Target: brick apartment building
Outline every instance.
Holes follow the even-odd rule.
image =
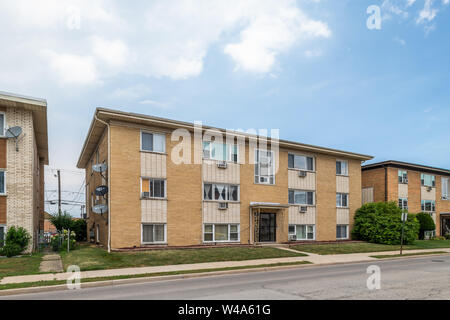
[[[0,238],[4,240],[8,227],[13,226],[23,227],[28,230],[32,237],[32,241],[29,250],[36,249],[38,234],[43,227],[44,197],[44,165],[48,165],[47,110],[47,104],[45,100],[27,97],[0,92]],[[17,139],[7,137],[7,130],[19,126],[23,131]]]
[[[270,242],[281,243],[290,241],[332,241],[349,239],[355,210],[361,206],[361,163],[373,157],[364,155],[286,141],[267,141],[267,146],[255,143],[257,136],[233,131],[228,139],[220,140],[214,137],[227,133],[222,129],[207,127],[197,128],[195,124],[100,108],[96,111],[76,167],[86,170],[86,192],[88,233],[94,241],[112,249],[153,246],[188,246],[230,244],[249,244]],[[100,186],[107,186],[109,190],[106,196],[96,196],[95,189]],[[91,169],[97,164],[106,164],[108,170],[100,174]],[[108,206],[108,212],[94,213],[93,208],[102,204]],[[183,140],[176,136],[174,129],[190,136]],[[180,145],[186,147],[181,153]]]
[[[388,161],[362,166],[362,174],[363,203],[372,202],[393,201],[397,202],[402,209],[406,209],[412,213],[427,212],[431,215],[436,224],[436,235],[444,235],[450,232],[450,199],[448,186],[450,175],[450,170],[442,169],[426,166],[396,161]]]

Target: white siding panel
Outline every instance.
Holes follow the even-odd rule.
[[[421,187],[421,200],[429,200],[436,201],[436,188],[432,188],[432,190],[430,191],[428,191],[428,187]]]
[[[399,198],[408,198],[408,186],[407,184],[399,183],[398,188],[398,192]]]
[[[336,181],[337,193],[350,193],[349,177],[345,176],[336,176]]]
[[[228,167],[226,169],[222,169],[217,167],[217,161],[211,160],[203,160],[203,182],[219,183],[234,184],[240,185],[240,165],[235,163],[227,163]]]
[[[229,208],[226,210],[218,210],[218,202],[211,202],[205,201],[203,207],[203,223],[240,223],[240,203],[228,203]]]
[[[166,167],[166,163],[167,155],[162,154],[152,153],[141,152],[141,177],[162,178],[167,178]]]
[[[307,172],[307,176],[305,177],[299,177],[298,172],[300,171],[296,170],[289,170],[288,173],[288,186],[290,189],[305,190],[313,190],[313,192],[316,188],[316,174],[313,172]]]
[[[167,200],[141,200],[142,223],[167,223]]]
[[[315,225],[316,223],[316,207],[308,207],[307,213],[300,213],[299,210],[299,206],[290,206],[289,209],[289,224],[294,225],[305,225],[303,224],[311,225]]]
[[[348,225],[350,221],[350,209],[346,208],[338,208],[337,211],[337,224],[340,225]]]

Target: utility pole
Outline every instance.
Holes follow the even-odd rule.
[[[61,183],[60,170],[57,170],[58,186],[58,214],[60,215],[62,214],[61,207]]]
[[[81,205],[81,218],[84,219],[84,211],[85,205]]]

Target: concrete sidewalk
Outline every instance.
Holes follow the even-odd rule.
[[[278,258],[240,261],[232,261],[188,264],[150,267],[129,268],[102,270],[81,272],[81,279],[118,276],[127,276],[158,273],[181,271],[214,269],[238,267],[268,265],[273,264],[298,262],[305,261],[310,262],[316,265],[323,265],[347,263],[374,261],[380,260],[370,256],[379,255],[398,255],[399,251],[389,251],[387,252],[378,252],[349,254],[329,255],[321,255],[306,253],[309,256],[301,257]],[[54,273],[52,274],[47,274],[20,276],[6,277],[1,280],[0,284],[24,283],[57,280],[66,280],[73,274],[69,273]],[[414,250],[405,251],[404,254],[435,252],[445,252],[450,253],[450,248],[444,249]],[[291,251],[293,249],[279,248],[281,250],[287,250]]]

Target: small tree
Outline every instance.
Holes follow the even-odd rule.
[[[1,250],[0,255],[5,255],[8,257],[12,257],[21,254],[28,246],[30,242],[31,237],[28,231],[22,227],[11,226],[8,230],[6,237],[4,246]]]
[[[60,213],[52,216],[50,219],[51,222],[59,232],[61,232],[65,229],[67,230],[72,228],[73,225],[73,221],[71,215],[66,212],[62,213]]]
[[[417,213],[416,217],[420,224],[419,239],[424,239],[426,230],[427,231],[433,231],[437,228],[430,214],[421,212],[423,213]]]
[[[85,220],[80,219],[73,221],[72,229],[76,234],[76,240],[79,241],[86,241],[87,239],[87,225]]]

